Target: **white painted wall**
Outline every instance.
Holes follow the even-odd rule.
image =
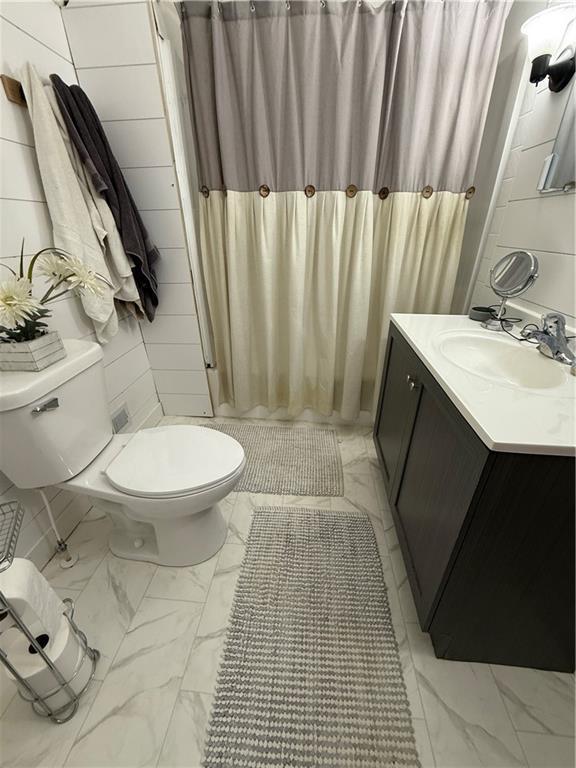
[[[144,2],[121,4],[74,2],[62,13],[80,84],[93,102],[146,225],[162,256],[158,269],[160,302],[157,316],[152,325],[143,320],[142,331],[155,382],[164,411],[168,415],[212,415],[197,318],[186,240],[182,222],[181,205],[154,41],[155,29],[148,4]]]
[[[525,249],[534,253],[540,262],[540,277],[531,289],[509,304],[514,313],[532,321],[550,310],[559,311],[566,315],[570,326],[576,326],[576,238],[575,234],[576,200],[574,192],[540,193],[536,189],[546,155],[550,154],[574,81],[560,93],[552,93],[548,88],[546,79],[536,88],[525,81],[521,85],[525,92],[500,190],[497,199],[473,294],[473,305],[493,304],[498,299],[489,287],[489,272],[492,265],[508,252],[517,249]]]
[[[0,161],[2,170],[0,180],[0,260],[14,266],[22,238],[26,239],[25,251],[30,254],[52,243],[50,220],[36,163],[33,136],[27,110],[9,102],[0,90]],[[1,72],[16,77],[21,66],[28,61],[33,62],[42,78],[57,72],[67,83],[76,83],[77,79],[60,10],[51,0],[37,0],[33,2],[2,2],[0,8]],[[121,320],[118,335],[104,348],[105,374],[111,413],[126,404],[131,418],[127,429],[135,429],[145,424],[153,424],[162,414],[139,323],[125,314]],[[55,541],[38,493],[34,491],[19,491],[0,473],[0,501],[19,498],[26,510],[17,553],[28,556],[41,568],[53,554]],[[57,301],[50,325],[67,338],[84,338],[94,340],[93,329],[78,300],[71,297]],[[68,535],[91,507],[89,499],[53,489],[48,489],[61,535]],[[149,141],[150,152],[158,152],[158,141]],[[0,451],[9,450],[9,446],[0,443]]]

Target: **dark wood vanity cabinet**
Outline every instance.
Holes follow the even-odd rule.
[[[524,666],[563,671],[574,670],[574,459],[569,457],[490,452],[448,397],[429,370],[392,323],[374,432],[375,442],[421,626],[430,633],[437,657]]]

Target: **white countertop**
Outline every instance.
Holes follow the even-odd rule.
[[[446,357],[439,348],[442,339],[457,332],[495,335],[500,342],[509,342],[513,355],[520,343],[504,334],[482,329],[480,324],[460,315],[436,315],[392,314],[392,322],[435,378],[452,402],[488,448],[495,451],[576,456],[576,378],[570,374],[570,367],[544,357],[534,348],[527,353],[540,356],[546,364],[558,367],[560,383],[553,393],[514,385],[504,380],[497,382],[471,372]],[[520,332],[517,326],[513,333]]]

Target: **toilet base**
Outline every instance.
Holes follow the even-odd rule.
[[[112,518],[115,526],[109,537],[109,547],[112,553],[121,558],[148,562],[163,566],[178,567],[192,566],[210,559],[221,549],[226,538],[227,527],[218,504],[189,516],[155,522],[143,522],[135,520],[128,515],[130,511],[121,505],[99,501],[98,506]]]

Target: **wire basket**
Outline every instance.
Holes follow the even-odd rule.
[[[8,568],[12,563],[24,513],[24,510],[18,501],[9,501],[0,503],[0,573]]]

